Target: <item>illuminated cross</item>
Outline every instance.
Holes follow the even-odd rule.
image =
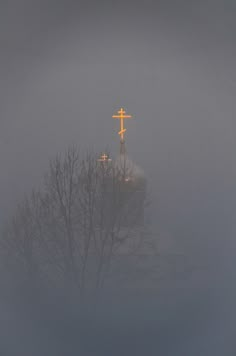
[[[122,107],[118,112],[119,115],[114,115],[111,117],[120,119],[120,131],[118,133],[120,136],[121,142],[125,141],[124,140],[124,134],[126,131],[126,129],[124,127],[124,119],[128,118],[132,118],[132,116],[130,115],[126,115],[126,113],[124,109]]]
[[[102,154],[98,160],[99,161],[103,162],[110,161],[111,161],[111,160],[108,155],[107,156],[104,152],[104,154]]]

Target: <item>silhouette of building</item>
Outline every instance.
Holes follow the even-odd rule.
[[[125,112],[122,108],[118,111],[118,115],[113,115],[113,118],[116,118],[120,119],[120,130],[118,133],[120,137],[120,147],[118,156],[115,161],[112,161],[107,154],[102,154],[99,160],[101,164],[101,169],[105,169],[106,173],[107,179],[103,195],[104,197],[104,204],[106,207],[106,220],[112,222],[114,218],[121,220],[119,222],[122,227],[127,227],[140,226],[144,224],[144,209],[146,193],[146,188],[147,184],[145,175],[142,169],[129,158],[127,154],[124,137],[126,130],[124,127],[124,119],[132,117]]]

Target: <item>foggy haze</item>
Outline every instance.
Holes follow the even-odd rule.
[[[233,309],[234,282],[235,234],[236,195],[235,191],[236,173],[236,100],[236,3],[232,0],[204,0],[119,1],[27,0],[0,0],[0,98],[1,122],[0,139],[0,223],[11,214],[18,200],[33,187],[40,186],[49,159],[58,152],[62,152],[71,144],[100,151],[108,146],[115,157],[119,151],[118,122],[111,117],[122,105],[133,118],[126,123],[127,129],[126,139],[129,156],[144,170],[152,195],[152,220],[161,245],[165,243],[164,236],[168,236],[171,251],[177,250],[196,260],[204,261],[211,269],[211,275],[190,284],[194,294],[199,293],[209,306],[216,291],[220,293],[218,299],[223,311],[229,300]],[[235,349],[226,350],[226,345],[231,348],[232,339],[220,342],[211,324],[208,338],[207,330],[201,341],[205,346],[195,355],[234,355]],[[222,318],[211,322],[218,327],[222,319],[222,327],[230,337],[233,322],[228,319],[230,313],[228,309]],[[181,322],[179,314],[175,325],[170,321],[173,335]],[[218,341],[219,349],[211,347],[215,337]],[[180,354],[169,351],[168,355],[185,355],[183,348]],[[194,298],[188,289],[186,298]],[[191,356],[195,354],[191,345]]]

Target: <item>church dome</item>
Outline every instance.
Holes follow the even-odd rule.
[[[120,177],[121,180],[131,188],[132,187],[138,189],[144,190],[145,188],[146,182],[146,178],[143,170],[128,157],[127,154],[120,154],[117,158],[115,162],[115,168],[117,173]]]

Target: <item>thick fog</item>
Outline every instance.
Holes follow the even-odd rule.
[[[152,228],[159,241],[160,258],[164,261],[167,254],[178,253],[185,256],[186,268],[196,271],[186,277],[185,269],[160,292],[159,301],[151,300],[147,309],[145,299],[136,302],[138,307],[124,308],[122,316],[118,317],[122,302],[113,307],[114,319],[106,308],[98,319],[112,346],[106,347],[107,338],[94,330],[81,331],[85,339],[94,334],[94,344],[97,348],[69,351],[71,355],[117,355],[167,355],[235,355],[234,337],[235,261],[236,165],[236,125],[235,121],[236,107],[236,5],[233,0],[196,0],[126,1],[20,0],[0,0],[0,103],[1,123],[0,136],[0,223],[11,215],[18,200],[33,187],[40,186],[50,158],[63,151],[71,144],[100,151],[108,146],[115,157],[119,151],[118,122],[111,117],[122,106],[134,117],[127,122],[126,144],[129,155],[144,171],[148,180],[152,204],[151,209]],[[12,323],[20,328],[21,320],[28,318],[25,329],[31,331],[31,350],[21,351],[23,355],[53,355],[66,354],[66,350],[56,349],[58,334],[53,335],[53,326],[47,333],[42,325],[42,345],[37,327],[34,334],[30,315],[19,316],[12,308],[3,306],[3,318],[9,326],[5,331],[6,348],[5,355],[11,354],[11,343],[20,344],[20,331],[11,329]],[[70,337],[76,341],[75,330],[65,337],[65,343],[72,343]]]

